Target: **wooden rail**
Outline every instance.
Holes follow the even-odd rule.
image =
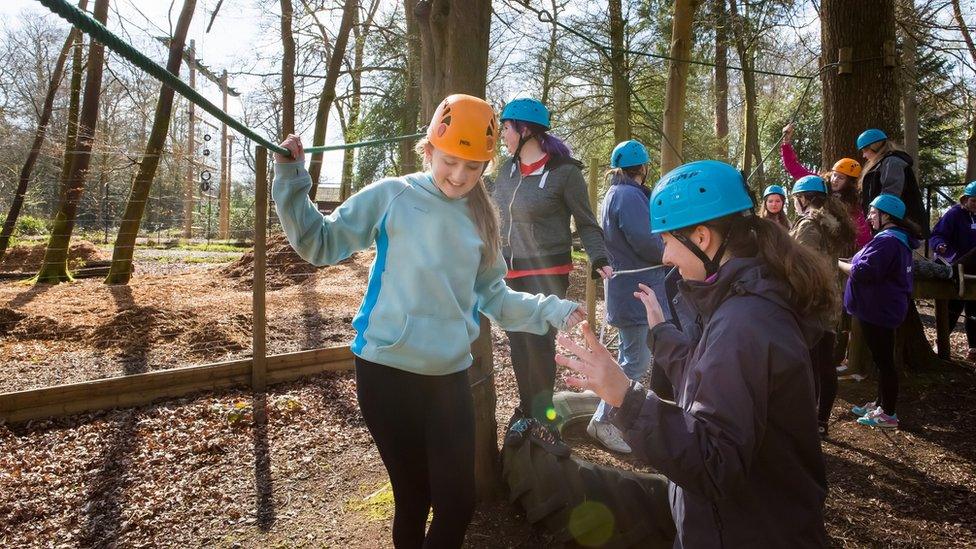
[[[107,409],[142,406],[161,399],[174,398],[201,391],[251,386],[253,361],[249,359],[172,369],[8,393],[0,393],[0,421],[12,423]],[[268,356],[264,360],[267,369],[266,380],[268,384],[280,383],[323,372],[354,369],[353,355],[348,347],[337,347]]]

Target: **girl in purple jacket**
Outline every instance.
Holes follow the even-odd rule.
[[[896,411],[898,392],[898,379],[894,361],[895,329],[905,320],[912,291],[912,246],[910,233],[918,233],[905,218],[905,205],[896,195],[881,194],[871,202],[868,219],[876,233],[872,240],[853,257],[850,263],[838,261],[839,268],[849,275],[844,294],[844,307],[847,313],[859,320],[866,341],[879,372],[879,397],[873,402],[851,408],[859,424],[883,428],[897,428],[899,423]]]
[[[940,219],[932,231],[930,245],[936,256],[954,264],[976,247],[976,181],[972,181],[966,187],[958,203],[949,209]],[[954,329],[960,315],[965,310],[965,329],[969,348],[966,359],[970,361],[976,360],[976,301],[951,300],[948,305],[950,325],[950,332]]]

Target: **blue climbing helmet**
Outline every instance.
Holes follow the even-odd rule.
[[[865,131],[859,135],[856,141],[856,146],[859,151],[864,149],[875,143],[889,139],[886,133],[879,129],[872,128]]]
[[[815,192],[825,194],[827,194],[827,189],[825,181],[820,177],[816,175],[808,175],[796,180],[792,191],[794,194],[806,192]]]
[[[897,196],[890,194],[879,194],[869,205],[898,219],[904,219],[906,208],[904,202]]]
[[[967,184],[964,190],[963,196],[970,197],[976,197],[976,179]]]
[[[754,204],[742,174],[732,166],[723,162],[711,160],[689,162],[672,170],[663,176],[654,187],[650,200],[650,216],[651,232],[655,234],[668,232],[698,257],[705,266],[707,277],[716,273],[731,235],[731,229],[724,237],[722,243],[713,258],[709,258],[700,248],[677,230],[701,224],[733,214],[753,215]]]
[[[643,165],[649,162],[649,156],[646,147],[637,140],[627,140],[616,145],[611,154],[610,163],[611,168],[624,168]]]
[[[785,201],[787,194],[785,188],[779,185],[769,185],[764,191],[762,197],[764,199],[770,195],[775,194],[782,196]]]
[[[506,104],[502,111],[500,118],[501,121],[512,120],[532,123],[543,127],[548,130],[550,127],[550,114],[548,110],[540,101],[530,98],[519,98],[513,100]]]

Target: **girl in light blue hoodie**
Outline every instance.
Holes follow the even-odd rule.
[[[393,541],[396,547],[460,547],[474,508],[474,419],[467,369],[473,361],[469,346],[479,335],[479,311],[506,330],[545,334],[552,328],[567,330],[585,317],[577,303],[555,297],[514,292],[505,285],[506,264],[501,256],[497,216],[481,177],[493,156],[498,129],[493,109],[482,99],[460,94],[447,97],[438,107],[420,148],[429,171],[376,181],[348,199],[329,216],[322,216],[307,196],[312,182],[305,168],[301,140],[292,134],[281,144],[291,152],[291,159],[276,154],[273,196],[277,213],[290,243],[303,258],[316,265],[333,264],[375,243],[377,252],[361,307],[352,322],[357,334],[351,348],[356,357],[357,396],[364,418],[389,473],[395,498]],[[434,519],[425,534],[425,522],[432,506]]]

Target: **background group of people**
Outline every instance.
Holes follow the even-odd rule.
[[[273,197],[284,232],[300,256],[317,265],[332,264],[374,244],[377,252],[361,307],[353,320],[358,402],[391,480],[395,504],[393,542],[398,547],[460,547],[474,508],[474,418],[467,371],[482,312],[507,332],[521,401],[506,430],[505,445],[535,444],[561,458],[568,456],[552,401],[557,364],[569,369],[571,386],[595,391],[603,400],[586,431],[612,451],[637,452],[667,477],[678,546],[827,545],[822,511],[827,489],[819,436],[825,435],[843,353],[846,314],[861,321],[880,373],[879,399],[853,410],[864,425],[896,427],[897,377],[893,366],[894,328],[904,319],[911,296],[912,250],[927,230],[911,159],[879,130],[866,130],[856,144],[867,164],[843,158],[821,177],[796,163],[787,132],[782,158],[796,181],[791,190],[770,186],[757,206],[741,173],[726,163],[710,160],[687,163],[648,185],[648,151],[636,140],[617,144],[610,157],[610,183],[599,219],[591,210],[581,164],[550,130],[550,112],[536,99],[517,99],[507,104],[499,118],[483,99],[457,94],[443,99],[418,147],[426,170],[373,182],[325,217],[307,197],[310,185],[300,137],[291,135],[281,144],[291,155],[276,155]],[[607,320],[619,331],[620,349],[614,357],[583,322],[583,342],[558,335],[584,320],[581,306],[565,299],[572,267],[572,219],[589,258],[593,277],[606,280]],[[936,227],[933,248],[949,261],[965,255],[976,241],[976,181]],[[509,153],[489,186],[484,178],[501,141]],[[788,196],[794,202],[795,221],[787,215]],[[649,390],[639,383],[651,367]]]

